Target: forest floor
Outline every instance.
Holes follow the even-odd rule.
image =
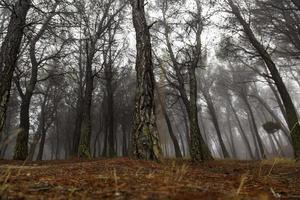
[[[231,199],[257,199],[261,200],[276,199],[300,199],[300,163],[290,161],[275,159],[271,161],[213,161],[195,164],[188,161],[172,160],[168,160],[160,164],[152,162],[131,160],[126,158],[118,158],[116,159],[103,159],[91,161],[52,161],[25,163],[13,161],[0,161],[0,199],[115,199],[119,200],[128,199],[134,199],[138,200],[147,199],[176,199],[180,200],[189,199],[193,200],[200,199],[218,199],[222,200]]]

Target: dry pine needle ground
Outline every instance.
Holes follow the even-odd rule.
[[[176,199],[180,200],[185,199],[221,199],[259,199],[263,200],[274,199],[300,199],[300,165],[292,161],[288,161],[276,159],[269,161],[252,162],[244,161],[214,161],[196,164],[186,161],[172,160],[168,160],[161,164],[152,162],[131,160],[126,158],[119,159],[84,161],[60,161],[24,163],[12,161],[0,161],[0,191],[1,199],[116,199],[120,200],[125,199]]]

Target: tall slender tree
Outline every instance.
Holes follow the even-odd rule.
[[[155,118],[154,93],[155,83],[153,69],[151,41],[149,27],[147,24],[144,5],[145,5],[145,0],[130,0],[132,11],[133,22],[136,34],[136,49],[137,53],[136,58],[136,62],[137,84],[135,101],[134,122],[132,133],[133,141],[133,157],[140,159],[147,159],[161,161],[161,152]]]

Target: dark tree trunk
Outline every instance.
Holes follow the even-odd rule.
[[[113,75],[112,66],[110,62],[109,63],[105,65],[105,70],[104,68],[105,73],[106,87],[106,92],[107,96],[106,100],[107,108],[106,118],[108,133],[108,151],[109,157],[113,157],[116,156],[115,143],[114,124],[114,110],[113,85],[112,87],[113,81]]]
[[[8,25],[6,37],[5,37],[1,47],[0,54],[0,132],[2,132],[3,127],[5,123],[6,116],[7,104],[9,99],[12,80],[14,71],[16,66],[21,43],[23,35],[24,28],[26,24],[26,18],[31,2],[30,0],[18,0],[13,7],[13,11],[11,14],[10,20]],[[27,157],[27,152],[23,154]],[[26,151],[26,148],[23,150]]]
[[[105,124],[104,127],[104,135],[103,139],[104,137],[103,146],[102,156],[105,157],[106,157],[108,153],[107,148],[108,150],[107,146],[108,140],[108,133],[107,124]]]
[[[300,126],[298,120],[297,112],[294,105],[290,95],[275,64],[272,59],[269,53],[265,49],[264,47],[258,40],[255,36],[250,26],[244,19],[240,12],[239,8],[234,4],[232,0],[228,0],[230,6],[233,13],[243,27],[244,31],[253,47],[254,47],[264,61],[274,81],[280,95],[285,108],[287,118],[287,122],[290,130],[294,149],[294,154],[296,158],[300,157]]]
[[[145,2],[144,0],[130,0],[132,10],[133,22],[136,34],[136,48],[137,52],[136,59],[137,84],[135,102],[134,121],[132,133],[133,141],[133,157],[140,159],[161,160],[161,152],[155,118],[154,93],[155,84],[154,79],[152,57],[152,51],[149,27],[148,26],[146,21],[145,12],[144,8]]]
[[[90,146],[91,134],[92,130],[91,115],[91,109],[93,93],[93,80],[94,78],[92,68],[93,59],[95,54],[95,43],[93,42],[92,41],[90,45],[88,41],[87,44],[87,58],[85,80],[85,90],[83,102],[82,119],[80,132],[79,153],[79,157],[84,158],[91,158]]]
[[[14,152],[14,159],[17,160],[26,160],[26,159],[28,155],[28,141],[30,124],[29,119],[29,111],[31,96],[30,94],[29,94],[22,98],[22,100],[20,114],[20,122],[19,129],[17,137],[16,144]]]
[[[83,105],[82,100],[82,94],[80,91],[80,94],[78,96],[76,108],[76,116],[75,125],[73,133],[73,140],[72,147],[71,156],[76,157],[78,156],[79,149],[80,133],[81,128],[82,114],[82,109]]]
[[[59,122],[59,118],[57,110],[55,111],[56,113],[55,127],[56,133],[56,151],[55,156],[56,160],[58,160],[60,156],[60,133],[59,129],[60,131]]]
[[[122,155],[123,157],[128,156],[128,143],[127,130],[125,125],[121,125],[122,132],[123,136],[122,143]]]
[[[30,147],[28,158],[29,161],[33,161],[35,152],[36,151],[36,147],[41,138],[42,132],[42,126],[44,126],[44,114],[45,100],[41,105],[41,112],[39,118],[39,123],[38,127],[37,132],[34,136],[33,142],[32,143]]]
[[[190,137],[191,141],[190,152],[192,160],[195,161],[208,160],[212,158],[209,150],[202,137],[199,126],[198,122],[198,118],[197,97],[197,86],[196,73],[196,69],[195,65],[190,65],[192,66],[189,66],[190,89],[190,103],[189,107],[190,113],[189,112],[190,126]]]
[[[73,157],[77,157],[79,154],[79,147],[81,128],[81,124],[83,116],[83,79],[84,75],[83,73],[83,69],[82,62],[83,64],[82,57],[82,42],[80,39],[79,50],[79,61],[78,59],[79,67],[79,76],[78,93],[76,105],[76,118],[75,125],[73,133],[73,137],[71,155]]]
[[[4,159],[8,145],[9,141],[9,132],[12,127],[12,113],[8,113],[5,123],[4,128],[2,132],[0,132],[0,159]]]

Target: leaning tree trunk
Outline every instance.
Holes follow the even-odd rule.
[[[159,101],[162,114],[166,122],[168,130],[170,136],[174,146],[175,154],[176,158],[182,158],[182,156],[178,140],[175,135],[170,119],[167,112],[165,103],[164,98],[165,97],[161,97],[165,94],[160,94],[164,92],[165,91],[161,91],[161,90],[158,86],[157,89],[157,93],[158,101]]]
[[[5,122],[6,116],[7,104],[9,99],[12,79],[14,70],[16,66],[17,61],[21,43],[23,35],[24,28],[26,24],[26,18],[31,2],[30,0],[18,0],[15,4],[12,9],[13,11],[11,15],[7,30],[7,34],[2,44],[0,52],[0,133],[2,130]]]
[[[284,83],[275,63],[269,53],[265,50],[264,46],[260,43],[254,34],[249,24],[245,20],[239,10],[238,6],[234,4],[232,0],[228,0],[230,6],[233,13],[243,27],[244,31],[253,47],[255,48],[257,52],[264,61],[272,77],[280,95],[285,108],[287,119],[287,123],[291,132],[291,136],[293,144],[295,157],[298,158],[300,157],[300,126],[298,120],[297,112],[294,105],[290,95]]]
[[[229,109],[230,108],[226,107],[226,115],[228,126],[230,141],[232,152],[232,156],[235,160],[236,159],[238,158],[235,144],[234,135],[233,131],[232,130],[232,122],[231,122]]]
[[[238,126],[240,130],[240,134],[243,141],[246,146],[247,149],[251,159],[255,159],[255,157],[252,151],[251,146],[249,140],[246,135],[246,133],[243,127],[236,110],[235,109],[233,105],[233,103],[232,103],[230,98],[228,98],[228,102],[230,107],[233,112],[235,118],[238,124]]]
[[[150,36],[149,26],[147,24],[145,15],[144,4],[145,4],[144,0],[131,0],[133,22],[136,33],[136,48],[137,52],[136,59],[137,84],[135,101],[134,122],[132,131],[133,143],[133,157],[140,159],[161,160],[161,149],[159,143],[158,133],[155,120],[154,91],[155,86],[153,70],[151,41]]]
[[[225,145],[224,141],[222,137],[221,130],[219,124],[218,119],[215,108],[213,102],[209,93],[209,91],[203,91],[203,95],[207,103],[208,108],[210,115],[211,115],[213,124],[216,130],[217,135],[219,142],[219,143],[221,147],[224,158],[228,158],[230,157]]]
[[[254,114],[250,104],[246,96],[245,96],[241,98],[243,99],[243,100],[246,105],[246,106],[248,110],[253,127],[253,132],[254,130],[255,137],[257,141],[259,149],[261,153],[261,156],[264,160],[266,157],[266,155],[263,143],[261,137],[259,133],[258,128],[256,123]]]

